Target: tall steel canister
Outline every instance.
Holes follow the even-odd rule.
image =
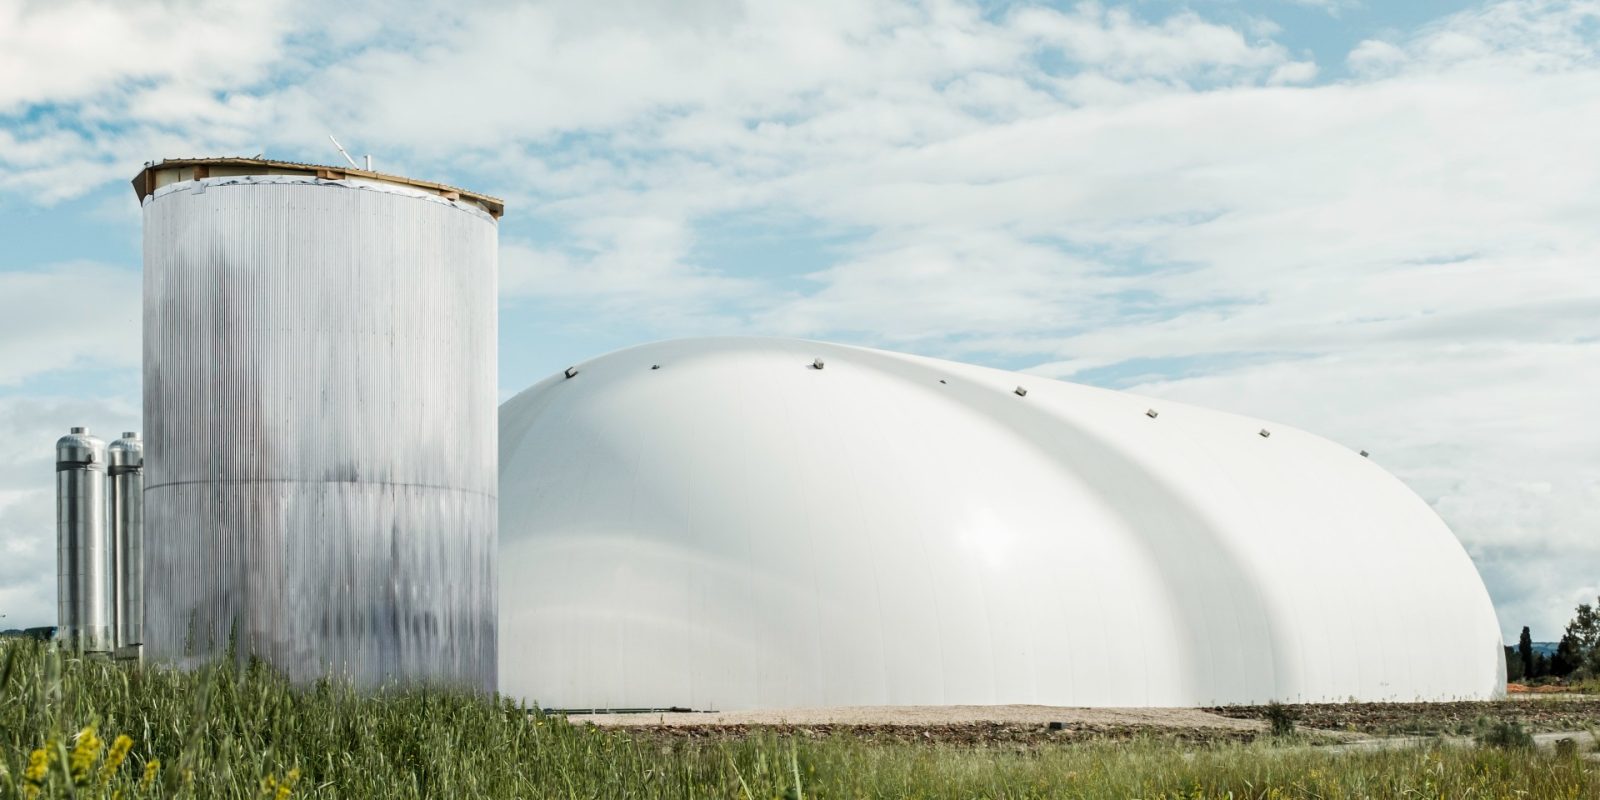
[[[495,689],[497,464],[496,292],[499,201],[454,187],[366,171],[258,159],[174,159],[148,165],[134,180],[144,219],[145,654],[151,662],[219,654],[234,642],[237,654],[259,656],[300,682],[334,674],[368,687],[393,679]]]
[[[107,454],[104,442],[83,427],[73,427],[69,434],[58,439],[56,446],[58,553],[58,638],[70,647],[89,653],[109,653],[114,645],[112,597],[112,551],[107,529],[106,484],[107,476]]]
[[[143,528],[143,443],[136,432],[126,432],[108,446],[109,523],[113,557],[113,603],[115,622],[115,645],[119,657],[137,658],[139,646],[142,642],[143,606],[143,571],[142,550]]]

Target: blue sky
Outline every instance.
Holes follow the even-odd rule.
[[[1600,426],[1591,417],[1600,389],[1600,224],[1600,4],[1578,0],[1378,3],[1370,0],[1218,0],[1064,4],[712,0],[670,4],[357,2],[331,10],[302,0],[242,4],[23,0],[0,8],[0,434],[0,628],[52,620],[54,541],[49,444],[71,424],[111,432],[138,427],[140,214],[128,181],[148,158],[237,154],[331,163],[329,133],[389,171],[466,186],[507,199],[502,235],[500,390],[506,396],[567,365],[630,344],[685,335],[743,333],[821,338],[947,357],[1190,401],[1294,424],[1371,452],[1432,504],[1463,540],[1488,582],[1509,637],[1529,623],[1538,638],[1556,638],[1574,603],[1600,595]]]

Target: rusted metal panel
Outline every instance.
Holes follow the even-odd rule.
[[[492,691],[496,672],[496,313],[497,223],[488,213],[407,187],[323,181],[311,176],[265,175],[182,182],[160,188],[145,201],[144,411],[146,432],[145,655],[152,660],[216,654],[234,638],[238,652],[262,656],[297,680],[344,673],[366,687],[387,680],[457,683]]]

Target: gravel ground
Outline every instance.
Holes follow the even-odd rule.
[[[1581,731],[1600,727],[1600,696],[1560,695],[1488,701],[1429,703],[1382,703],[1312,704],[1289,706],[1301,728],[1380,735],[1431,734],[1472,735],[1483,721],[1514,720],[1531,732]],[[1259,706],[1231,706],[1208,709],[1219,715],[1247,719],[1264,719],[1267,708]]]
[[[807,736],[847,735],[878,740],[1028,748],[1061,742],[1149,737],[1197,744],[1250,741],[1266,734],[1265,706],[1234,706],[1211,708],[1085,708],[1026,705],[801,708],[734,712],[680,712],[620,714],[572,714],[569,721],[628,731],[650,739],[669,741],[743,737],[765,733]],[[1489,720],[1515,720],[1531,733],[1600,729],[1600,697],[1568,696],[1533,699],[1520,698],[1489,702],[1313,704],[1289,706],[1297,718],[1297,729],[1317,743],[1352,742],[1375,736],[1470,736]]]
[[[730,712],[702,712],[571,715],[570,722],[590,722],[603,726],[779,726],[924,726],[962,724],[1008,724],[1046,726],[1053,721],[1072,726],[1093,725],[1163,728],[1214,728],[1223,730],[1260,731],[1263,724],[1253,719],[1225,716],[1200,709],[1182,708],[1161,709],[1141,708],[1079,708],[1026,705],[993,706],[922,706],[809,708]]]
[[[815,708],[733,712],[570,715],[569,721],[624,730],[644,738],[668,741],[743,737],[765,733],[806,736],[848,735],[871,740],[959,744],[969,746],[1031,748],[1061,742],[1149,737],[1192,743],[1253,740],[1265,730],[1265,723],[1254,719],[1227,717],[1199,709],[1101,708],[1097,709],[1020,705],[1001,706],[936,706]]]

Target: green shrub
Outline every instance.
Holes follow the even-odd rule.
[[[1274,701],[1268,704],[1265,711],[1265,718],[1268,722],[1271,735],[1275,737],[1288,737],[1294,735],[1299,715],[1297,711],[1291,707]]]
[[[1534,745],[1533,735],[1528,732],[1516,720],[1502,719],[1489,723],[1481,728],[1475,739],[1480,746],[1511,750],[1533,749]]]

